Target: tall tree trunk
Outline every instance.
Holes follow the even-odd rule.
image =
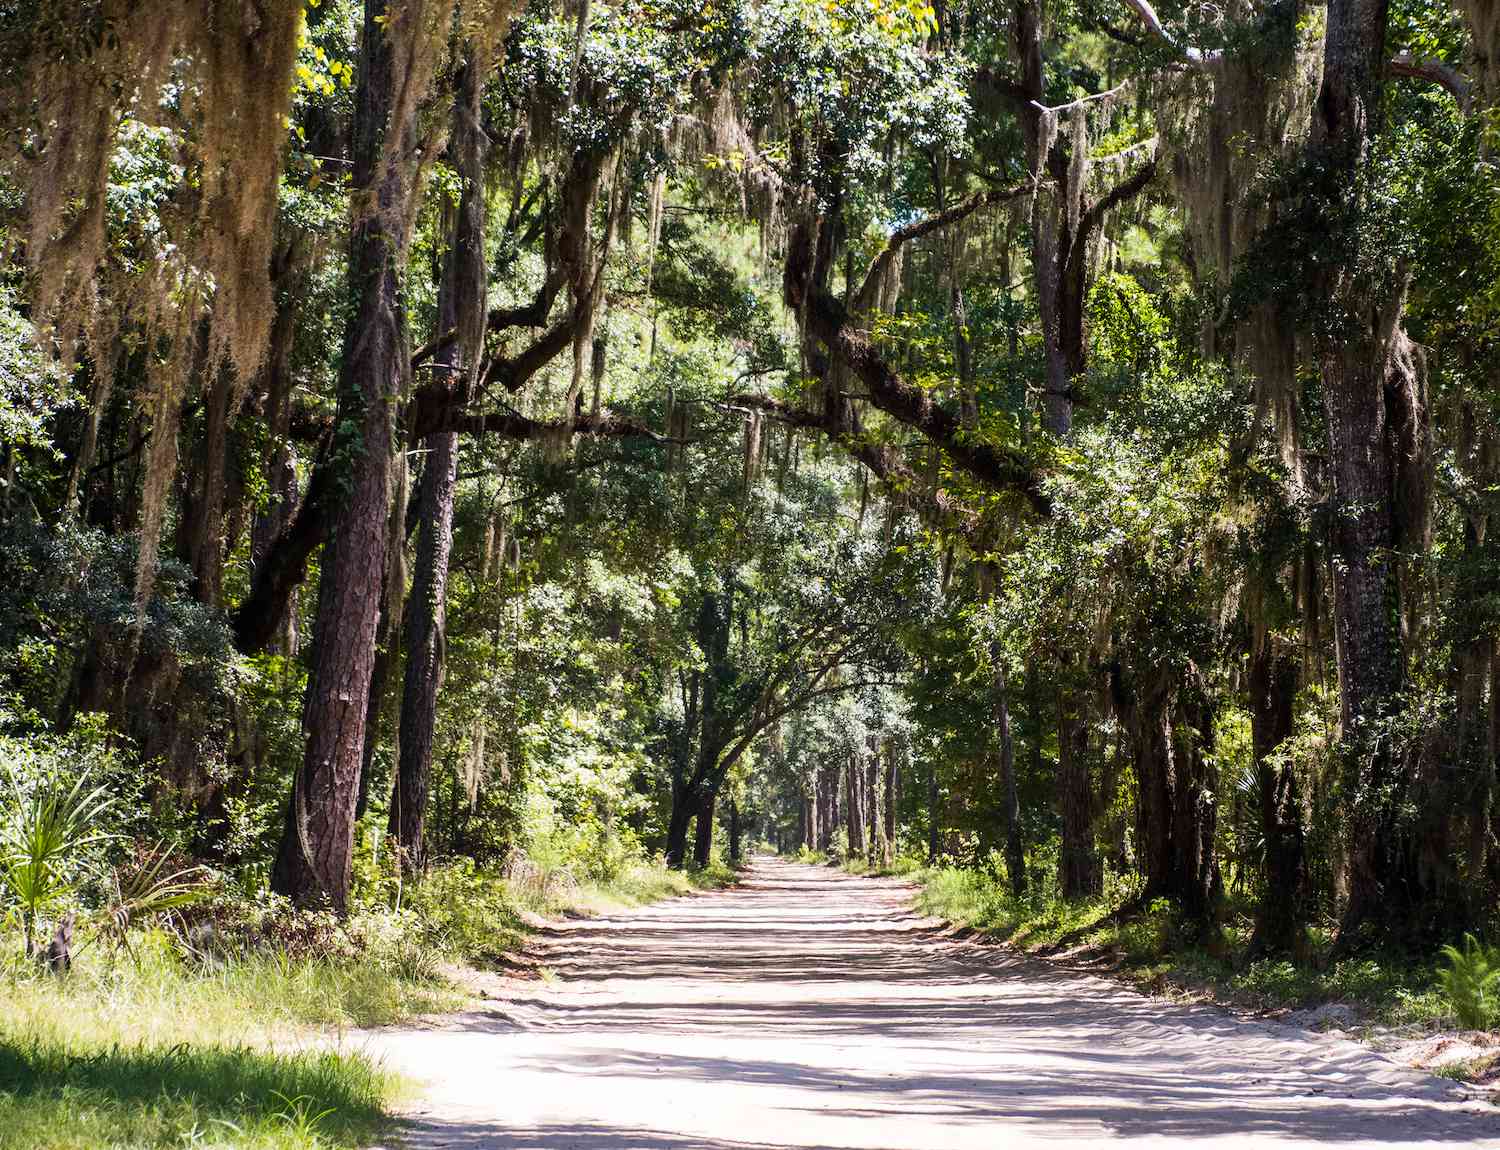
[[[1222,894],[1222,881],[1217,855],[1217,776],[1213,753],[1213,712],[1206,685],[1190,674],[1189,680],[1178,688],[1173,729],[1172,879],[1174,893],[1190,926],[1201,928],[1211,923]]]
[[[940,802],[940,790],[936,756],[929,760],[927,784],[928,812],[928,861],[930,865],[936,865],[941,853]]]
[[[457,434],[449,433],[427,437],[426,469],[420,491],[420,532],[412,594],[407,603],[404,642],[406,662],[399,726],[399,755],[392,802],[392,820],[403,867],[412,873],[425,867],[426,855],[423,833],[429,792],[438,695],[444,678],[446,590],[452,536],[458,453]]]
[[[882,865],[888,862],[881,805],[880,787],[881,773],[879,744],[875,743],[871,750],[866,769],[865,784],[868,820],[867,856],[870,866]]]
[[[1471,829],[1470,861],[1476,889],[1475,898],[1482,902],[1485,894],[1500,885],[1494,872],[1500,856],[1492,847],[1500,830],[1495,824],[1500,811],[1500,805],[1495,802],[1494,793],[1497,780],[1500,776],[1500,643],[1492,643],[1490,668],[1488,752],[1481,793],[1476,798],[1476,809],[1472,817]]]
[[[1372,142],[1382,129],[1387,17],[1387,0],[1332,0],[1327,10],[1322,83],[1314,112],[1311,142],[1317,203],[1337,205],[1327,227],[1338,243],[1335,252],[1319,264],[1314,290],[1324,309],[1314,335],[1328,433],[1336,574],[1334,595],[1344,747],[1341,783],[1350,893],[1341,927],[1340,947],[1356,945],[1367,928],[1399,934],[1411,929],[1420,898],[1409,868],[1411,853],[1398,819],[1409,793],[1409,769],[1390,729],[1404,681],[1398,630],[1401,588],[1394,556],[1411,529],[1408,491],[1397,491],[1398,451],[1420,437],[1425,426],[1415,360],[1401,326],[1406,271],[1384,265],[1366,236]]]
[[[1081,706],[1082,692],[1070,686],[1059,689],[1057,794],[1061,828],[1061,853],[1059,865],[1059,890],[1064,899],[1075,899],[1097,896],[1102,890],[1102,864],[1094,843],[1094,793],[1088,755],[1088,717]]]
[[[1216,812],[1211,750],[1211,716],[1200,684],[1180,682],[1184,673],[1150,664],[1128,676],[1116,669],[1111,691],[1117,715],[1130,734],[1136,780],[1136,837],[1140,866],[1145,880],[1141,902],[1163,897],[1176,900],[1190,920],[1206,926],[1217,904],[1220,880],[1215,849]]]
[[[834,834],[839,821],[838,789],[839,783],[839,769],[837,765],[824,764],[819,770],[817,792],[819,799],[818,830],[817,850],[827,852],[832,849]]]
[[[718,788],[709,788],[703,793],[698,810],[695,830],[694,859],[695,865],[700,868],[708,866],[711,860],[716,802],[718,795]]]
[[[857,752],[851,748],[848,753],[845,777],[846,828],[848,858],[863,856],[865,849],[865,823],[862,790],[862,767]]]
[[[992,679],[994,728],[1005,837],[1005,853],[1008,879],[1013,893],[1019,896],[1025,889],[1025,859],[1021,828],[1013,742],[1009,714],[1007,677],[1000,643],[997,637],[992,647],[993,674]]]
[[[272,874],[272,887],[304,906],[327,904],[342,914],[347,908],[362,749],[381,588],[371,574],[386,569],[390,474],[393,466],[393,403],[406,369],[407,352],[400,284],[400,225],[411,189],[403,171],[403,147],[385,148],[387,133],[397,133],[400,145],[411,124],[390,122],[393,105],[392,39],[385,27],[385,0],[366,0],[355,112],[353,186],[356,212],[349,259],[350,286],[358,302],[346,332],[336,424],[346,430],[337,444],[344,489],[326,544],[320,585],[315,645],[303,713],[305,759],[293,782],[284,832]]]
[[[429,789],[438,697],[444,674],[446,598],[459,451],[457,433],[438,433],[425,438],[426,460],[419,498],[419,539],[412,593],[407,605],[404,637],[406,667],[401,710],[398,769],[393,806],[402,865],[419,870],[425,862],[423,827]],[[437,332],[457,334],[434,358],[434,369],[450,388],[466,391],[474,376],[484,335],[486,296],[484,159],[487,139],[481,125],[482,65],[471,48],[461,70],[453,117],[452,152],[463,183],[439,292]]]
[[[741,860],[742,848],[742,829],[738,804],[731,798],[729,812],[729,860],[731,865],[738,865]]]
[[[687,839],[690,825],[701,804],[696,795],[685,791],[674,791],[673,800],[669,816],[665,854],[666,866],[681,871],[687,858]]]
[[[1251,949],[1254,954],[1301,954],[1305,923],[1308,881],[1300,789],[1293,765],[1274,761],[1274,753],[1293,732],[1293,704],[1298,682],[1298,660],[1269,634],[1262,637],[1250,655],[1249,685],[1252,746],[1260,800],[1260,834],[1263,849],[1262,892],[1257,904],[1255,929]]]
[[[193,575],[192,586],[194,598],[215,608],[221,604],[224,549],[223,522],[228,465],[228,429],[231,413],[229,409],[233,380],[232,372],[226,367],[211,370],[212,381],[205,380],[205,406],[199,482],[190,501],[188,556]]]
[[[899,799],[901,790],[900,757],[902,753],[902,746],[894,740],[889,746],[886,761],[885,790],[885,834],[889,850],[894,857],[897,841]]]
[[[1041,325],[1045,375],[1041,412],[1043,428],[1057,437],[1067,437],[1072,427],[1073,405],[1069,367],[1064,355],[1062,282],[1059,257],[1060,217],[1067,186],[1052,191],[1044,201],[1036,204],[1031,214],[1033,261],[1037,304]],[[1019,65],[1023,103],[1019,113],[1029,172],[1037,181],[1047,180],[1050,140],[1046,138],[1041,107],[1045,102],[1045,76],[1042,46],[1042,9],[1039,0],[1016,0],[1012,28]]]

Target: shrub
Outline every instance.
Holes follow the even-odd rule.
[[[1471,934],[1466,934],[1462,949],[1449,945],[1441,949],[1449,967],[1439,971],[1439,981],[1460,1025],[1472,1029],[1486,1029],[1494,1022],[1497,1012],[1497,993],[1500,989],[1500,948],[1483,945]]]

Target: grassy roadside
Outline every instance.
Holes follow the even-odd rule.
[[[1333,1003],[1346,1009],[1325,1012],[1323,1022],[1350,1029],[1400,1028],[1414,1032],[1454,1026],[1452,1006],[1439,984],[1439,961],[1380,954],[1333,961],[1330,932],[1314,932],[1307,962],[1249,958],[1252,923],[1247,913],[1231,903],[1221,931],[1210,940],[1190,939],[1170,904],[1162,900],[1129,917],[1118,913],[1127,892],[1111,892],[1098,899],[1067,903],[1038,891],[1017,899],[997,875],[948,867],[927,867],[908,859],[878,871],[855,859],[843,866],[849,873],[901,875],[917,886],[914,904],[919,911],[1036,955],[1062,958],[1096,972],[1114,975],[1150,993],[1194,998],[1267,1014],[1308,1011]]]
[[[51,977],[18,957],[0,963],[0,1150],[162,1150],[187,1146],[231,1150],[332,1150],[368,1145],[385,1127],[406,1086],[339,1041],[348,1028],[390,1024],[417,1015],[461,1008],[469,999],[443,971],[452,964],[486,966],[524,944],[531,915],[594,914],[733,882],[727,867],[686,875],[644,864],[625,867],[608,882],[578,883],[561,873],[544,871],[506,880],[461,867],[439,869],[419,886],[400,893],[400,909],[368,908],[341,925],[324,916],[265,915],[256,921],[254,946],[225,929],[220,952],[185,958],[183,940],[161,930],[136,933],[128,948],[88,947],[69,976]],[[0,930],[0,956],[20,956],[19,938]]]

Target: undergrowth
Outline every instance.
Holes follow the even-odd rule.
[[[186,964],[159,931],[138,935],[130,952],[94,952],[61,978],[15,963],[0,982],[0,1150],[85,1150],[195,1146],[288,1150],[365,1146],[383,1127],[388,1102],[400,1085],[359,1053],[316,1047],[295,1037],[307,1027],[334,1027],[388,1020],[457,1001],[440,984],[412,981],[376,964],[324,958],[259,955],[212,963]]]
[[[445,965],[492,963],[524,942],[529,915],[585,914],[636,905],[733,880],[733,871],[718,865],[687,875],[640,861],[606,878],[575,882],[564,868],[530,868],[522,881],[456,862],[436,868],[418,884],[364,884],[362,906],[346,921],[292,910],[269,899],[217,898],[186,910],[170,922],[135,931],[120,945],[84,945],[71,972],[58,978],[24,957],[15,931],[0,930],[0,999],[0,1150],[164,1150],[168,1147],[212,1147],[216,1150],[323,1150],[370,1145],[403,1085],[342,1043],[342,1032],[463,1006],[467,998],[443,973]]]
[[[1311,931],[1307,961],[1249,957],[1252,923],[1245,912],[1231,903],[1222,926],[1207,939],[1187,933],[1173,905],[1164,899],[1125,914],[1121,909],[1134,892],[1124,887],[1107,890],[1103,898],[1066,902],[1034,885],[1022,898],[1012,894],[1001,875],[981,870],[917,867],[906,871],[917,882],[916,909],[1036,953],[1061,953],[1106,966],[1127,979],[1156,992],[1176,990],[1262,1010],[1304,1009],[1335,1001],[1351,1005],[1371,1021],[1392,1025],[1468,1025],[1474,1016],[1443,988],[1445,981],[1464,981],[1436,961],[1380,954],[1334,959],[1330,930]]]

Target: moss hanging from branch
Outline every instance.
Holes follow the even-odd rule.
[[[1189,240],[1196,260],[1226,286],[1239,260],[1269,221],[1270,205],[1259,192],[1266,165],[1290,161],[1306,142],[1320,82],[1323,56],[1321,21],[1308,19],[1293,27],[1280,24],[1286,14],[1271,14],[1255,49],[1213,58],[1212,65],[1177,78],[1160,103],[1160,118],[1172,159],[1172,179],[1184,208]],[[1282,455],[1296,483],[1301,483],[1302,465],[1297,435],[1296,330],[1271,303],[1255,306],[1238,324],[1234,352],[1255,381],[1256,425],[1273,418]],[[1209,321],[1204,333],[1205,350],[1215,353],[1224,311]]]
[[[129,308],[129,298],[149,283],[119,285],[122,290],[102,295],[95,288],[106,253],[106,202],[110,162],[122,123],[128,116],[169,128],[179,137],[186,186],[195,190],[195,203],[168,217],[163,245],[181,252],[188,272],[205,290],[187,293],[212,309],[211,356],[232,362],[244,388],[262,361],[274,312],[269,275],[279,179],[302,16],[302,0],[249,0],[237,4],[208,0],[162,0],[143,6],[123,0],[100,0],[95,4],[54,6],[102,33],[94,44],[39,36],[20,81],[25,92],[38,94],[30,127],[41,146],[24,175],[28,221],[27,257],[34,274],[36,312],[69,344],[90,324],[119,322],[99,316],[100,307]],[[173,358],[191,354],[191,349],[174,349]]]

